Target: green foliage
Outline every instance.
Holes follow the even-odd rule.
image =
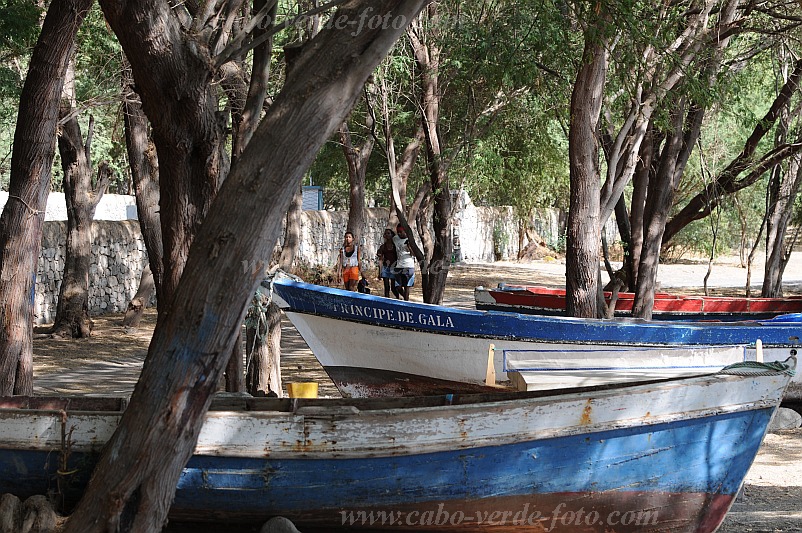
[[[0,0],[0,10],[4,14],[0,19],[0,189],[6,189],[7,187],[11,156],[11,148],[16,120],[18,102],[24,81],[28,60],[39,33],[39,23],[44,11],[34,3],[27,0]]]
[[[29,0],[0,0],[0,4],[3,15],[0,19],[0,64],[0,69],[5,77],[5,71],[14,70],[8,66],[15,61],[30,55],[39,33],[39,22],[43,14],[41,8]],[[4,83],[0,88],[2,97],[8,96],[5,92],[8,88]]]
[[[666,50],[686,22],[688,2],[646,2],[642,0],[603,0],[599,2],[539,0],[516,2],[509,0],[445,0],[437,4],[442,19],[431,27],[425,38],[440,45],[440,90],[442,95],[439,126],[445,158],[454,157],[450,170],[451,189],[464,189],[477,205],[513,205],[521,218],[540,206],[567,208],[569,189],[568,144],[569,106],[576,72],[581,65],[586,29],[595,24],[588,38],[604,38],[612,44],[605,91],[606,128],[617,131],[629,110],[633,92],[650,66],[643,61],[645,49]],[[777,46],[769,46],[759,55],[748,54],[781,24],[767,10],[754,11],[747,23],[763,32],[735,34],[726,53],[731,69],[711,83],[697,72],[710,53],[707,48],[687,70],[692,74],[673,96],[683,95],[708,106],[700,148],[696,148],[676,195],[676,209],[705,187],[706,182],[739,153],[745,139],[768,108],[778,88]],[[79,33],[76,60],[78,98],[82,131],[86,134],[89,113],[96,117],[92,162],[109,161],[122,181],[128,174],[119,102],[121,55],[119,46],[96,5]],[[5,0],[0,30],[0,188],[7,182],[13,132],[20,92],[42,12],[29,0]],[[414,134],[420,117],[420,75],[406,39],[402,39],[374,76],[375,84],[383,80],[389,85],[391,125],[398,157]],[[338,134],[318,154],[306,182],[325,186],[325,207],[347,209],[349,180]],[[739,246],[742,221],[755,233],[765,207],[763,182],[739,194],[739,206],[726,202],[721,212],[719,246]],[[367,168],[366,196],[370,205],[389,206],[389,174],[383,145],[377,142]],[[674,249],[682,253],[708,254],[711,243],[710,221],[699,221],[675,237]],[[370,111],[361,98],[348,123],[357,147],[369,136],[364,120]],[[305,29],[296,25],[276,35],[276,49],[302,39]],[[408,185],[409,198],[427,177],[423,150]],[[276,52],[269,91],[272,96],[281,89],[283,63],[280,51]],[[278,23],[298,14],[299,2],[281,0],[278,9]],[[661,74],[678,64],[679,55],[668,52],[657,67]],[[655,113],[657,124],[666,127],[670,106],[664,106]],[[61,169],[55,167],[54,188],[60,188]],[[774,137],[767,135],[758,152],[766,149]],[[797,200],[797,224],[802,218],[802,201]],[[381,120],[379,105],[372,112]],[[382,139],[380,123],[375,132]]]

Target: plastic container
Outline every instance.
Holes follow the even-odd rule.
[[[288,397],[293,398],[318,398],[318,383],[314,382],[293,382],[287,384]]]

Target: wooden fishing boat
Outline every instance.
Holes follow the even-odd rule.
[[[683,295],[660,292],[655,294],[652,318],[662,320],[757,320],[771,318],[781,314],[802,313],[802,297],[794,296],[779,298],[759,298]],[[477,287],[474,291],[475,307],[480,310],[502,311],[557,316],[566,314],[566,294],[564,289],[536,286],[510,285],[502,283],[496,288]],[[635,293],[621,292],[617,296],[614,313],[618,317],[631,317]],[[605,299],[609,305],[613,293],[605,292]]]
[[[281,514],[295,522],[301,530],[439,531],[668,532],[712,532],[718,527],[736,496],[790,379],[791,364],[740,365],[712,375],[606,387],[543,392],[413,398],[310,400],[235,398],[211,404],[193,455],[180,476],[170,514],[172,520],[204,520],[251,523]],[[59,490],[71,502],[83,491],[98,454],[117,426],[125,403],[112,398],[0,398],[0,493],[10,492],[22,497]]]
[[[648,321],[628,319],[599,320],[466,310],[385,298],[303,283],[280,273],[272,278],[272,297],[288,316],[344,397],[442,394],[452,392],[480,392],[496,381],[509,382],[508,370],[525,381],[527,390],[572,387],[714,372],[726,365],[745,360],[757,360],[757,340],[762,341],[763,357],[768,361],[781,361],[797,351],[802,327],[802,315],[784,315],[784,319],[749,322],[714,322]]]

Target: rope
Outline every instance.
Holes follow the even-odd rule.
[[[9,195],[8,198],[11,199],[15,199],[22,203],[29,210],[33,216],[36,216],[45,212],[41,210],[37,210],[32,207],[24,200],[21,197],[13,195]]]
[[[255,332],[251,352],[255,349],[257,345],[261,347],[264,344],[268,331],[266,316],[272,300],[272,290],[266,294],[262,287],[258,287],[256,292],[252,299],[251,304],[246,315],[245,322],[246,328],[252,328]]]
[[[247,328],[253,328],[255,331],[252,350],[257,346],[263,346],[268,333],[267,312],[272,302],[273,288],[274,279],[278,276],[286,277],[296,281],[304,281],[296,276],[282,270],[276,266],[269,270],[268,274],[257,289],[253,297],[245,319],[245,324]]]

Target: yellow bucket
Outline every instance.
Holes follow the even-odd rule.
[[[318,398],[318,383],[314,382],[293,382],[287,384],[288,397],[293,398]]]

